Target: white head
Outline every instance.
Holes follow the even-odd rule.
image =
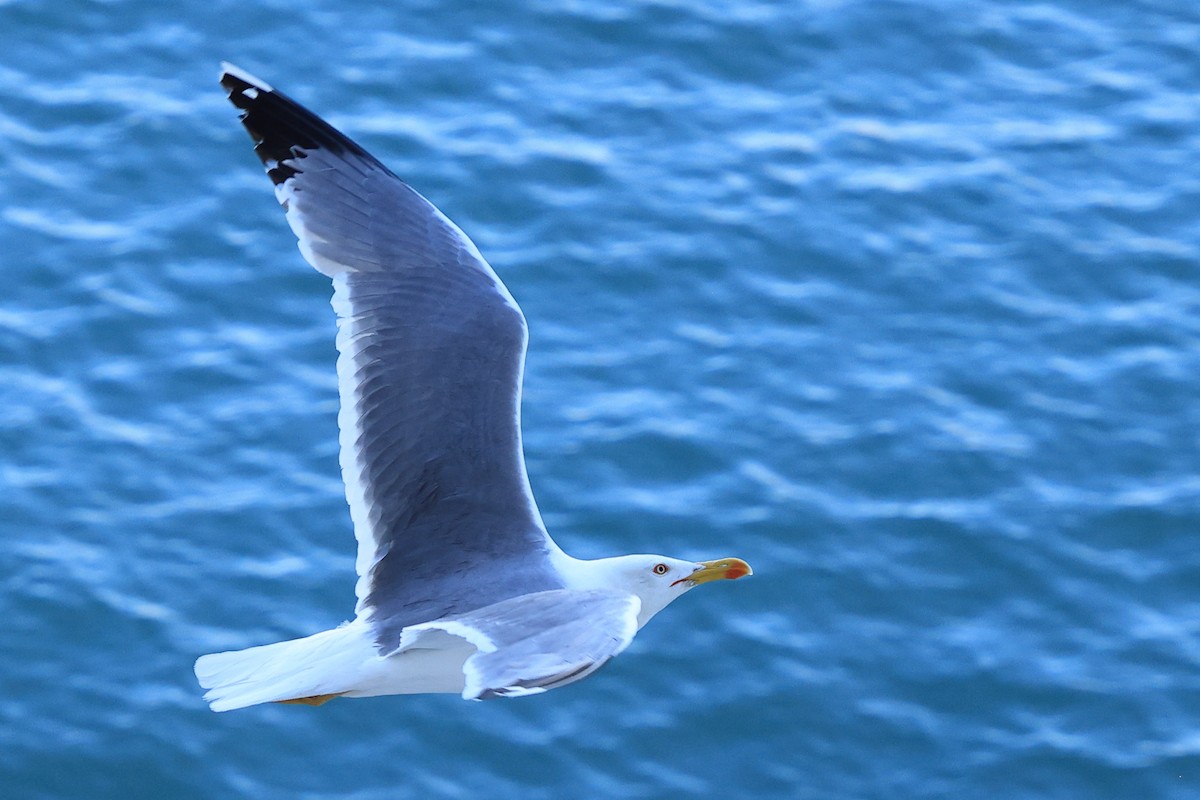
[[[704,562],[694,562],[657,555],[639,554],[587,561],[570,559],[574,563],[558,565],[571,589],[619,588],[637,595],[642,602],[638,617],[638,628],[642,627],[652,617],[681,595],[697,585],[715,580],[734,579],[752,574],[752,570],[746,562],[736,558],[727,558]]]

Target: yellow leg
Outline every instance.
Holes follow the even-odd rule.
[[[276,701],[281,704],[302,704],[312,706],[319,706],[339,696],[342,693],[334,693],[332,694],[327,694]]]

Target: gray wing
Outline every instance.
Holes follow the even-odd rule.
[[[462,696],[466,699],[485,699],[541,692],[585,678],[627,647],[637,632],[637,616],[642,604],[636,595],[608,590],[585,591],[562,589],[516,597],[461,615],[411,626],[404,631],[398,652],[428,646],[443,646],[446,633],[471,643],[477,650],[464,662],[465,687]]]
[[[338,324],[341,465],[358,544],[358,613],[372,620],[381,649],[394,649],[405,626],[484,606],[514,596],[563,586],[548,559],[549,541],[528,485],[520,437],[520,395],[527,335],[524,317],[512,297],[469,239],[432,205],[359,146],[305,108],[253,77],[226,64],[221,80],[250,133],[306,260],[333,280]]]

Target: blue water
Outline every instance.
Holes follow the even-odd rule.
[[[1196,798],[1200,788],[1200,10],[1191,2],[672,2],[206,2],[0,0],[0,570],[0,794],[7,798],[938,798]],[[305,265],[216,76],[219,59],[235,61],[330,117],[435,202],[471,235],[522,304],[532,330],[524,411],[530,477],[551,533],[578,557],[651,550],[686,557],[743,556],[756,577],[698,590],[656,618],[626,653],[587,681],[531,699],[468,704],[453,696],[387,698],[209,713],[190,671],[196,655],[320,631],[353,614],[353,541],[337,466],[333,328],[328,282]]]

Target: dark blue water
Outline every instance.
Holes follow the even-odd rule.
[[[1191,798],[1200,794],[1200,10],[1182,2],[329,2],[0,1],[0,553],[0,795],[16,798],[406,798],[410,797]],[[623,655],[588,681],[527,700],[468,704],[453,696],[388,698],[211,714],[190,674],[196,655],[316,632],[352,616],[354,544],[337,465],[334,328],[327,281],[306,266],[216,77],[221,58],[244,66],[331,118],[427,195],[470,234],[522,304],[532,329],[524,412],[530,478],[552,534],[576,556],[655,551],[686,557],[741,556],[755,565],[754,579],[700,589],[662,613]]]

